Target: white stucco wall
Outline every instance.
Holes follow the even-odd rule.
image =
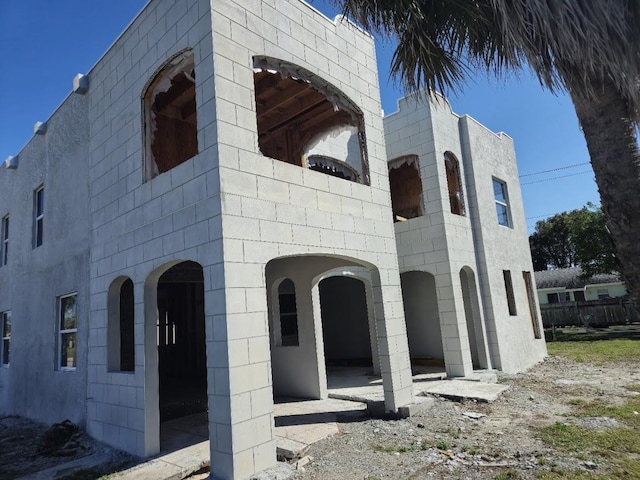
[[[89,100],[84,96],[71,94],[48,120],[46,135],[34,135],[18,154],[19,166],[13,171],[0,167],[0,217],[10,215],[8,263],[0,268],[0,312],[10,310],[12,314],[12,329],[9,367],[0,367],[0,413],[21,415],[51,423],[69,419],[83,427],[86,422],[87,341],[89,332],[89,267],[88,140],[89,131],[87,119]],[[77,369],[65,372],[59,368],[58,338],[59,324],[59,296],[77,292]],[[33,242],[34,222],[34,192],[41,185],[44,189],[43,244],[35,249]]]

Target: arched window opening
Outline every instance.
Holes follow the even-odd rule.
[[[422,185],[419,170],[418,156],[414,155],[410,155],[389,161],[389,178],[394,222],[403,221],[424,215],[423,208]]]
[[[339,90],[305,69],[285,62],[264,57],[255,57],[254,62],[254,75],[256,110],[259,148],[263,155],[288,163],[304,167],[304,155],[319,154],[335,158],[353,167],[357,165],[358,178],[361,183],[369,184],[369,177],[363,116],[359,108]]]
[[[345,179],[350,181],[357,182],[359,177],[357,172],[350,166],[336,159],[321,155],[311,155],[307,157],[307,167],[311,170],[318,171],[326,174],[332,176]]]
[[[456,157],[450,152],[445,152],[444,156],[447,181],[451,212],[454,214],[464,216],[466,215],[463,191],[462,181],[460,173],[459,163]]]
[[[192,51],[186,51],[172,58],[152,80],[144,95],[145,147],[145,174],[147,181],[177,166],[198,154],[196,100],[194,55]]]
[[[293,281],[289,279],[285,279],[279,284],[278,291],[279,311],[281,335],[281,346],[299,346],[297,309],[295,287]]]
[[[112,283],[108,295],[108,366],[110,371],[134,372],[135,368],[134,310],[134,286],[131,278],[121,277]]]

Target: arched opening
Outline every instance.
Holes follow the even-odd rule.
[[[462,216],[466,216],[465,204],[464,199],[462,178],[461,178],[459,162],[455,155],[452,153],[447,151],[444,155],[445,166],[451,213]]]
[[[420,178],[418,158],[416,155],[410,155],[395,159],[389,162],[389,178],[394,222],[403,221],[423,215],[422,183]]]
[[[145,179],[149,180],[177,166],[198,154],[195,68],[194,55],[191,50],[186,50],[171,58],[151,80],[143,95],[145,146]]]
[[[342,276],[333,276],[320,281],[319,288],[325,361],[328,375],[332,374],[332,367],[350,366],[357,367],[373,367],[370,333],[369,328],[369,316],[365,285],[360,279]]]
[[[279,330],[278,339],[279,346],[299,346],[298,329],[297,306],[296,298],[295,285],[292,280],[287,278],[282,281],[278,287]]]
[[[322,155],[318,155],[314,154],[307,157],[307,167],[311,170],[318,171],[334,177],[342,178],[350,181],[357,182],[359,177],[358,173],[354,168],[343,162],[333,158]]]
[[[463,298],[465,317],[471,355],[473,368],[475,369],[490,368],[485,345],[484,333],[482,325],[481,312],[479,304],[474,272],[468,267],[463,267],[460,271],[460,279]]]
[[[363,115],[359,108],[340,90],[302,67],[269,57],[254,57],[254,77],[256,112],[259,148],[263,155],[288,163],[304,167],[307,156],[318,155],[333,158],[355,169],[357,173],[356,181],[369,185],[369,175]],[[317,169],[324,173],[335,172],[332,168]],[[334,175],[349,180],[348,176]]]
[[[194,262],[186,261],[172,267],[159,277],[157,289],[157,306],[158,310],[157,331],[160,420],[162,422],[193,414],[207,411],[206,341],[204,315],[204,284],[202,267]]]
[[[134,305],[134,286],[132,280],[127,277],[119,277],[110,284],[108,295],[108,323],[107,327],[108,345],[108,371],[134,372],[135,368]]]
[[[435,277],[431,273],[420,271],[410,271],[401,274],[401,285],[410,356],[413,366],[432,367],[441,371],[444,366],[444,354],[436,289]]]

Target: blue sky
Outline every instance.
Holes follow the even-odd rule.
[[[53,1],[31,0],[0,0],[0,53],[3,59],[3,68],[0,74],[0,161],[19,152],[32,135],[33,123],[47,119],[70,91],[73,75],[90,69],[140,9],[146,4],[146,0],[75,0]],[[505,132],[514,139],[521,178],[527,223],[532,231],[535,221],[555,213],[581,207],[589,201],[599,204],[599,197],[590,165],[583,165],[538,175],[529,174],[589,162],[589,155],[570,100],[565,94],[555,96],[542,89],[530,73],[524,72],[517,78],[497,80],[480,73],[470,77],[463,91],[448,97],[453,109],[457,114],[468,114],[492,130]],[[396,110],[396,100],[404,94],[387,72],[394,46],[387,42],[377,42],[382,104],[384,111],[390,113]],[[323,0],[315,0],[312,5],[330,17],[335,16],[336,10]]]

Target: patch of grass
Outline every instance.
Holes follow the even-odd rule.
[[[414,451],[417,448],[413,446],[395,445],[385,445],[373,443],[371,445],[374,451],[384,453],[406,453]]]
[[[612,428],[600,431],[576,425],[557,423],[543,428],[539,432],[539,437],[546,443],[567,452],[578,453],[583,453],[587,452],[604,457],[616,456],[616,454],[640,454],[640,436],[635,429],[624,427]]]
[[[640,384],[632,384],[625,386],[626,389],[631,391],[640,392]]]
[[[634,338],[598,339],[587,340],[589,334],[585,334],[578,339],[576,335],[572,335],[570,340],[566,338],[562,340],[558,340],[547,344],[549,354],[554,355],[559,355],[568,357],[578,362],[586,362],[598,365],[604,365],[609,363],[624,362],[636,362],[640,361],[640,338]]]
[[[435,445],[437,449],[444,450],[450,450],[452,446],[450,442],[444,441],[440,441]]]
[[[519,474],[518,474],[517,470],[513,469],[514,468],[510,468],[500,473],[494,477],[494,480],[515,480],[520,478]]]
[[[582,470],[564,470],[555,468],[548,472],[542,472],[538,474],[537,478],[541,480],[608,480],[611,478],[607,476],[598,475]]]
[[[571,404],[574,406],[574,415],[584,417],[608,417],[617,419],[622,421],[631,428],[635,429],[640,437],[640,415],[633,412],[640,412],[640,396],[629,399],[624,405],[620,406],[612,405],[603,400],[585,401]]]

